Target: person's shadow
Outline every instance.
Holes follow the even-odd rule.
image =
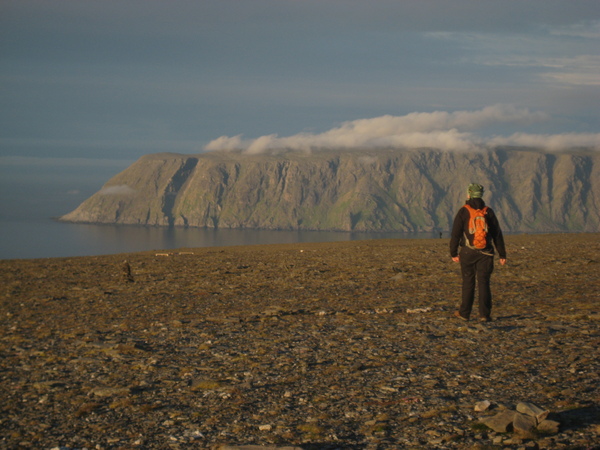
[[[587,427],[591,425],[600,425],[600,406],[593,404],[589,405],[562,411],[551,414],[548,418],[559,422],[561,431],[571,430],[576,431]]]

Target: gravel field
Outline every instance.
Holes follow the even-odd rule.
[[[492,280],[494,298],[493,323],[464,322],[452,317],[460,298],[460,267],[449,258],[448,240],[381,240],[326,243],[189,249],[92,257],[0,261],[0,449],[32,448],[107,449],[233,448],[362,449],[425,448],[438,449],[499,448],[595,449],[600,441],[600,234],[507,235],[508,264],[496,267]],[[523,405],[540,407],[535,413],[521,414]],[[503,426],[496,423],[508,415],[510,419]]]

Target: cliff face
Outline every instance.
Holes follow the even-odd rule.
[[[393,150],[298,153],[285,153],[278,155],[247,155],[236,153],[208,153],[196,155],[157,154],[145,156],[106,183],[104,187],[61,220],[74,222],[202,227],[361,231],[419,231],[448,230],[458,208],[463,204],[467,185],[476,181],[486,187],[485,201],[497,214],[505,231],[600,231],[600,154],[591,152],[546,153],[532,150],[507,149],[478,153],[454,153],[431,150],[422,151]]]

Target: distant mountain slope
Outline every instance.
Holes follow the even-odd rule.
[[[463,204],[467,185],[473,181],[486,187],[485,201],[497,212],[505,231],[600,231],[600,153],[583,151],[556,153],[546,153],[531,149],[497,149],[479,153],[466,153],[420,150],[321,151],[310,154],[283,152],[277,155],[249,155],[238,153],[213,152],[196,155],[158,154],[147,155],[107,182],[104,187],[61,220],[72,222],[200,227],[364,231],[417,231],[448,230],[458,208]]]

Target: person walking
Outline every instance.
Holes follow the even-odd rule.
[[[469,320],[474,302],[476,284],[478,288],[479,320],[485,322],[491,321],[492,299],[490,283],[491,277],[494,267],[494,246],[498,253],[500,264],[506,264],[506,250],[503,235],[497,218],[493,210],[486,206],[483,199],[484,187],[478,184],[473,183],[468,186],[466,204],[460,208],[454,220],[450,240],[450,255],[453,261],[460,263],[462,278],[462,297],[459,309],[453,315],[461,320]]]

